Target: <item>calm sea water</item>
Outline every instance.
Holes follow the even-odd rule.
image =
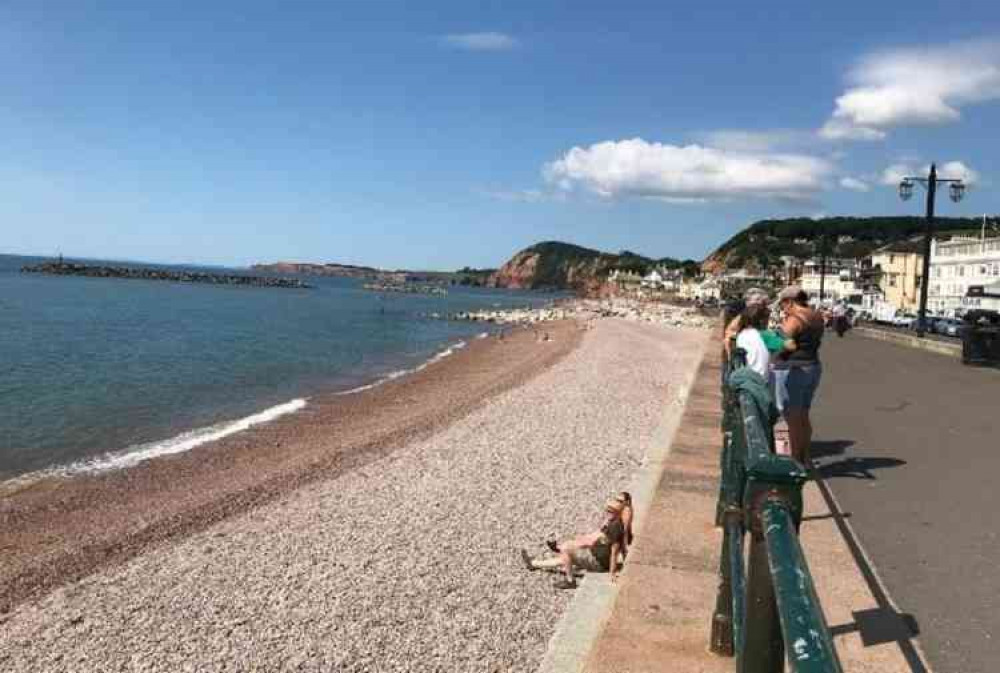
[[[445,297],[372,293],[351,279],[309,278],[313,290],[222,287],[152,281],[44,276],[18,273],[22,265],[42,260],[0,255],[0,480],[55,466],[75,465],[112,453],[117,457],[186,448],[220,432],[226,432],[294,408],[293,402],[317,393],[354,388],[421,364],[444,349],[483,333],[483,325],[436,320],[426,315],[497,306],[538,305],[552,300],[552,295],[456,288]]]

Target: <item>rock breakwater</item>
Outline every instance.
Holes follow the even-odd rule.
[[[548,307],[473,311],[454,314],[452,319],[501,324],[533,324],[561,320],[574,319],[587,321],[610,318],[614,318],[679,327],[712,328],[717,324],[717,317],[704,314],[694,308],[630,300],[619,299],[615,300],[575,300]]]
[[[213,273],[184,270],[156,269],[158,268],[76,264],[52,262],[22,267],[21,273],[36,273],[54,275],[152,280],[176,282],[239,286],[289,288],[296,289],[307,289],[311,286],[298,279]]]

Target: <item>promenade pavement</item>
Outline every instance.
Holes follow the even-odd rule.
[[[939,672],[983,673],[996,671],[1000,660],[1000,575],[995,571],[1000,554],[1000,528],[995,515],[997,477],[1000,473],[1000,405],[1000,371],[962,366],[958,359],[848,333],[844,339],[829,336],[823,345],[824,375],[813,416],[815,432],[814,453],[820,472],[902,613],[893,618],[890,609],[868,616],[869,639],[897,639],[917,632],[932,667]],[[912,671],[924,670],[915,662]]]
[[[685,673],[730,673],[735,670],[735,660],[714,655],[708,649],[712,613],[715,603],[721,534],[713,525],[718,490],[721,406],[719,357],[710,346],[688,395],[686,408],[675,433],[665,439],[670,448],[654,468],[656,475],[646,510],[639,502],[637,537],[619,584],[610,586],[605,575],[589,575],[552,642],[544,671],[600,673],[646,673],[670,671]],[[908,630],[900,630],[894,606],[856,540],[849,521],[840,516],[835,500],[811,482],[804,491],[806,513],[801,532],[802,542],[845,673],[909,673],[928,670],[915,637]]]

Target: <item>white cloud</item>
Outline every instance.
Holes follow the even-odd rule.
[[[497,200],[510,202],[531,203],[537,203],[554,199],[563,198],[563,194],[555,194],[537,189],[483,189],[478,191],[482,195]]]
[[[832,165],[824,159],[801,154],[737,152],[696,145],[678,146],[647,142],[640,138],[601,142],[586,148],[574,147],[563,156],[545,166],[543,172],[547,181],[563,191],[582,189],[607,198],[639,197],[682,202],[748,197],[806,200],[823,188],[825,179],[832,170]]]
[[[442,43],[447,46],[465,50],[482,51],[500,51],[514,49],[519,43],[515,38],[507,34],[498,32],[476,32],[474,33],[450,34],[442,37]]]
[[[938,167],[938,176],[944,178],[956,178],[960,179],[968,186],[975,186],[979,181],[980,177],[978,172],[970,168],[960,161],[951,161],[945,163]]]
[[[917,177],[928,176],[930,169],[930,164],[915,168],[915,167],[906,163],[895,163],[883,170],[879,181],[884,185],[896,187],[906,176]],[[953,178],[961,179],[967,187],[975,186],[980,180],[979,173],[960,161],[950,161],[939,165],[936,170],[939,178]]]
[[[866,181],[848,176],[840,178],[839,185],[845,189],[862,192],[867,192],[870,190],[870,186]]]
[[[869,141],[880,140],[886,137],[885,132],[871,128],[853,126],[852,124],[843,120],[836,119],[832,119],[824,124],[819,131],[820,136],[829,140],[854,140]]]
[[[897,126],[941,124],[957,121],[961,117],[960,108],[969,104],[1000,99],[1000,41],[981,40],[933,47],[897,49],[878,52],[863,59],[848,75],[849,88],[836,99],[836,106],[832,116],[820,130],[820,135],[828,139],[873,140],[884,138],[887,130]]]
[[[901,164],[897,163],[889,166],[883,170],[880,179],[881,184],[889,186],[898,186],[904,177],[913,175],[916,173],[912,167],[906,164]]]
[[[811,139],[810,135],[800,130],[786,129],[756,130],[724,129],[698,134],[694,136],[708,146],[720,149],[741,152],[766,152],[781,148],[800,146],[809,143]]]

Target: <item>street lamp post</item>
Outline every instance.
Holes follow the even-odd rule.
[[[820,251],[821,263],[820,276],[820,306],[822,306],[825,298],[825,280],[827,264],[827,242],[826,235],[824,232],[820,238]]]
[[[950,187],[950,198],[956,203],[961,200],[964,194],[965,184],[961,179],[943,178],[937,178],[936,165],[932,163],[928,177],[922,177],[908,176],[903,178],[899,186],[899,194],[902,200],[907,200],[912,197],[914,184],[918,183],[925,187],[927,192],[923,264],[917,332],[917,337],[924,337],[926,328],[926,314],[928,291],[930,276],[930,261],[932,242],[934,230],[935,200],[938,183],[948,183]]]

